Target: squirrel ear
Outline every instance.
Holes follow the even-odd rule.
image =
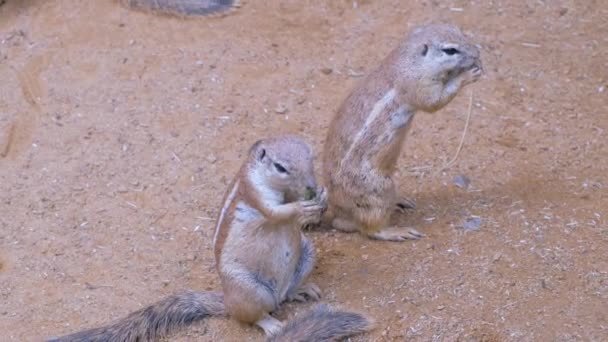
[[[262,146],[263,142],[262,140],[258,140],[251,146],[250,151],[250,155],[255,155],[255,158],[259,160],[263,160],[266,155],[266,151]]]
[[[429,49],[427,44],[424,44],[422,50],[422,56],[426,56],[428,52],[428,48]]]

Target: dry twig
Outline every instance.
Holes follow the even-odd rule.
[[[463,146],[465,138],[467,133],[472,111],[473,97],[473,93],[471,90],[468,112],[466,120],[465,125],[459,145],[455,154],[453,158],[441,168],[441,171],[444,171],[450,167],[456,161]]]

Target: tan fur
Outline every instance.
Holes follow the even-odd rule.
[[[250,150],[246,161],[237,175],[235,182],[239,184],[235,196],[229,206],[223,222],[217,222],[218,236],[215,246],[216,262],[224,290],[226,306],[230,315],[241,321],[252,323],[262,320],[268,313],[275,310],[281,302],[285,300],[301,254],[303,236],[300,230],[301,225],[319,221],[321,212],[325,206],[325,199],[321,197],[312,201],[302,201],[308,189],[317,189],[317,184],[313,168],[313,153],[311,147],[294,135],[258,141]],[[275,163],[287,169],[287,173],[282,173],[277,170]],[[254,283],[250,277],[258,278],[263,285]]]
[[[435,112],[449,103],[462,87],[478,80],[482,72],[478,49],[466,39],[459,29],[450,25],[440,24],[416,27],[398,47],[391,52],[378,67],[359,83],[342,104],[330,125],[324,148],[324,178],[328,182],[330,219],[334,228],[345,231],[357,231],[377,239],[401,241],[408,238],[420,238],[421,234],[412,229],[389,227],[390,216],[398,204],[402,208],[414,205],[405,198],[404,203],[398,198],[392,178],[401,149],[415,111]]]
[[[320,307],[294,321],[284,328],[282,323],[269,315],[286,300],[318,300],[321,292],[316,285],[304,282],[314,267],[314,248],[301,232],[301,226],[320,222],[321,214],[326,207],[326,191],[318,186],[314,175],[312,147],[295,135],[259,140],[252,147],[245,162],[227,189],[219,212],[214,235],[214,254],[224,293],[202,292],[190,292],[171,296],[104,327],[87,330],[53,340],[58,341],[111,341],[136,342],[157,340],[183,326],[211,315],[229,315],[242,322],[256,324],[274,341],[305,341],[299,337],[317,336],[316,341],[331,341],[353,334],[369,330],[371,326],[369,320],[360,314],[330,310]],[[317,195],[311,200],[304,199],[313,190]]]

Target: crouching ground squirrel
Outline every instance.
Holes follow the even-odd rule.
[[[326,206],[326,190],[318,188],[313,169],[313,151],[309,144],[296,136],[282,136],[258,141],[250,149],[246,160],[226,192],[218,218],[213,239],[216,267],[219,272],[223,293],[209,292],[190,292],[171,296],[148,307],[135,312],[110,325],[76,333],[51,341],[115,341],[128,342],[157,340],[180,327],[208,316],[228,314],[239,321],[254,324],[262,328],[269,337],[269,341],[330,341],[371,329],[371,323],[364,315],[330,309],[322,304],[306,314],[300,315],[284,327],[280,321],[270,315],[283,302],[289,300],[301,301],[320,299],[320,290],[316,285],[304,282],[314,266],[314,247],[301,232],[302,225],[318,223]]]
[[[390,216],[394,211],[414,207],[414,202],[397,194],[392,178],[401,149],[412,119],[416,111],[435,112],[450,102],[462,87],[478,80],[483,73],[478,48],[468,41],[457,27],[444,24],[417,26],[389,56],[360,83],[345,100],[330,125],[324,148],[324,163],[323,168],[325,180],[328,184],[328,217],[333,227],[339,230],[353,232],[358,231],[372,238],[383,240],[400,241],[419,238],[423,235],[411,228],[390,226]]]

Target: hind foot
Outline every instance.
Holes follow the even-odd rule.
[[[376,232],[368,235],[372,239],[387,241],[395,241],[416,240],[421,238],[425,236],[413,228],[403,227],[387,227]]]
[[[395,210],[401,213],[405,213],[408,209],[415,209],[416,207],[416,203],[415,199],[409,197],[401,196],[397,201]]]
[[[267,336],[271,336],[277,334],[283,327],[283,323],[277,319],[273,317],[268,314],[267,313],[264,317],[255,323],[258,327],[262,328]]]
[[[287,300],[290,301],[307,302],[305,301],[311,300],[316,301],[320,299],[321,295],[321,290],[316,284],[312,283],[305,283],[298,288],[294,293],[287,295]]]

